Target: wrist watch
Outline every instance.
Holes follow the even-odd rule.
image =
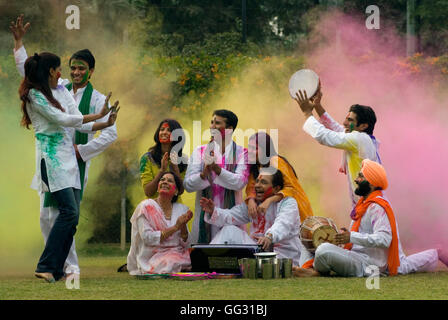
[[[268,234],[264,237],[268,238],[271,242],[273,241],[273,237],[271,233]]]

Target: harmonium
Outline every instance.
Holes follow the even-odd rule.
[[[254,254],[262,251],[261,246],[256,244],[251,245],[243,244],[239,245],[235,244],[193,244],[190,250],[190,254],[192,269],[193,272],[206,272],[229,273],[240,273],[240,270],[238,260],[244,258],[255,258]]]

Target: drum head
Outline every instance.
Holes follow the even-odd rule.
[[[305,90],[308,98],[311,98],[316,92],[318,88],[319,82],[319,78],[317,74],[313,70],[307,69],[301,69],[292,75],[289,82],[289,91],[292,98],[295,99],[296,97],[296,93],[300,90]]]
[[[313,244],[316,249],[319,245],[325,242],[329,242],[332,243],[334,242],[334,238],[338,231],[334,229],[330,226],[322,226],[316,230],[313,234]]]

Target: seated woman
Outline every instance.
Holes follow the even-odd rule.
[[[170,170],[183,182],[187,166],[188,160],[186,156],[182,154],[182,149],[185,143],[185,138],[183,130],[180,124],[176,120],[170,119],[163,119],[160,123],[154,135],[154,140],[156,144],[150,148],[148,152],[143,155],[140,160],[140,175],[141,181],[145,194],[148,198],[156,198],[158,195],[157,191],[159,180],[164,172]],[[182,202],[180,198],[178,202]]]
[[[259,132],[249,137],[248,150],[250,169],[250,173],[248,183],[246,187],[246,202],[248,206],[248,210],[251,217],[255,218],[258,212],[265,213],[267,208],[274,202],[278,202],[286,197],[292,197],[296,200],[299,210],[301,223],[309,216],[312,216],[313,214],[309,199],[300,184],[296,173],[294,169],[285,158],[277,154],[275,147],[270,136],[264,132]],[[256,196],[255,187],[255,181],[258,176],[261,167],[273,167],[279,170],[283,174],[284,187],[274,196],[268,198],[258,205],[255,200]]]
[[[188,242],[189,235],[187,223],[192,217],[192,212],[184,205],[176,202],[179,196],[183,191],[182,181],[172,172],[167,172],[161,175],[158,185],[158,197],[154,199],[147,199],[142,201],[135,210],[131,219],[132,226],[131,237],[131,247],[127,259],[127,269],[131,275],[174,273],[191,268],[191,264],[188,247],[189,241]]]

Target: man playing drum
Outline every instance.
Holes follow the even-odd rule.
[[[336,122],[326,111],[321,104],[322,93],[320,82],[318,90],[311,100],[307,98],[307,93],[300,90],[297,94],[296,100],[305,116],[306,120],[302,129],[310,135],[321,144],[331,147],[344,150],[343,161],[342,165],[339,171],[347,175],[349,184],[349,190],[353,207],[356,204],[359,198],[354,192],[356,188],[354,180],[361,167],[361,163],[363,159],[369,159],[381,163],[378,151],[378,143],[373,134],[376,118],[375,112],[370,107],[357,104],[351,106],[342,126]],[[318,114],[321,120],[319,121],[315,118],[312,113],[314,108]]]
[[[416,272],[434,271],[439,259],[448,267],[448,254],[440,249],[431,249],[408,256],[404,254],[399,238],[398,228],[392,208],[388,200],[384,197],[383,192],[388,186],[386,172],[383,166],[366,158],[362,163],[362,168],[355,181],[356,186],[355,193],[361,197],[351,214],[352,221],[350,231],[342,228],[343,232],[336,235],[333,243],[324,243],[316,248],[314,259],[307,261],[301,268],[296,266],[293,270],[294,276],[316,276],[333,272],[340,276],[355,277],[362,277],[370,275],[365,269],[372,265],[378,266],[380,273],[392,275]]]
[[[300,222],[300,218],[298,206],[296,200],[292,197],[285,197],[278,202],[274,202],[270,204],[265,213],[258,213],[254,219],[249,215],[248,208],[245,202],[235,206],[230,209],[223,209],[216,206],[212,200],[204,197],[200,200],[200,205],[206,213],[205,220],[210,223],[223,228],[215,235],[210,244],[228,243],[226,244],[260,244],[267,252],[273,244],[273,251],[277,253],[279,258],[286,258],[293,259],[293,264],[298,266],[300,255],[300,240],[298,235]],[[256,201],[261,203],[269,197],[274,195],[283,188],[283,176],[280,170],[271,167],[261,169],[255,183]],[[250,234],[235,226],[249,223],[251,221]]]

